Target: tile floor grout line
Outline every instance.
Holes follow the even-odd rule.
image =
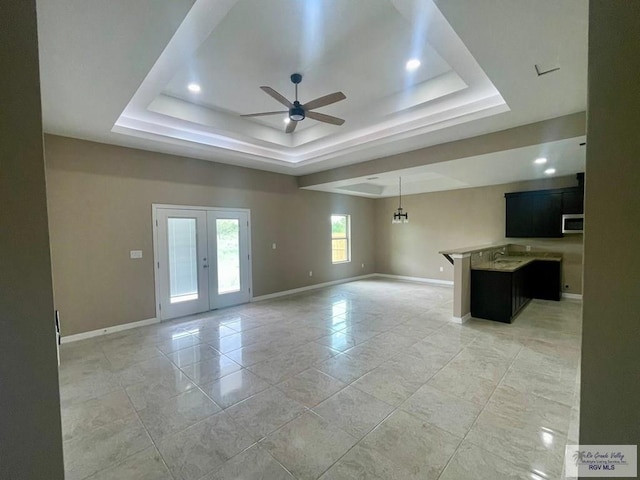
[[[391,405],[378,398],[374,396],[374,398],[375,398],[385,403],[393,408],[393,410],[388,414],[374,426],[364,435],[358,441],[333,463],[316,478],[320,478],[323,475],[331,468],[335,465],[343,458],[352,450],[357,446],[370,434],[374,431],[385,421],[395,413],[399,410],[404,401],[399,404],[400,405],[394,406],[396,405]],[[354,380],[350,383],[349,383],[339,391],[337,392],[333,395],[324,400],[323,401],[323,402],[338,394],[339,393],[350,386],[352,386],[360,391],[363,391],[359,389],[353,384],[356,382],[361,378],[368,373],[369,373],[374,370],[375,370],[375,368],[371,370],[370,370]],[[398,354],[390,358],[384,362],[383,363],[403,354],[404,353],[400,352]],[[339,428],[341,428],[337,426],[332,422],[326,419],[324,419],[328,422]],[[418,418],[413,415],[412,415],[407,412],[404,412],[412,416],[412,417],[416,418]],[[423,383],[423,384],[420,388],[425,385],[428,381],[427,379],[427,382]],[[420,342],[422,340],[420,340],[419,340],[413,344]],[[313,412],[322,417],[323,418],[325,418],[315,412]],[[370,395],[372,395],[366,392],[362,392]],[[451,360],[456,357],[454,355]],[[434,425],[437,429],[441,427],[438,427]],[[433,425],[429,422],[426,422],[431,425]],[[432,376],[429,378],[433,378],[433,374]],[[331,377],[334,378],[336,377]]]
[[[330,291],[334,292],[329,295],[315,296],[302,295],[294,296],[297,298],[296,302],[281,303],[273,301],[262,306],[273,309],[268,314],[269,320],[258,326],[246,330],[250,331],[255,328],[268,327],[273,326],[274,330],[283,325],[296,331],[314,332],[316,330],[305,330],[314,328],[313,322],[309,321],[308,318],[312,317],[319,323],[318,327],[322,330],[326,330],[326,333],[318,336],[310,335],[306,341],[301,343],[300,347],[311,344],[318,345],[332,349],[331,345],[325,345],[320,343],[322,338],[333,335],[340,332],[348,336],[349,325],[346,326],[341,330],[326,329],[327,321],[337,315],[330,316],[330,307],[326,307],[322,310],[328,312],[319,316],[314,316],[313,311],[319,307],[325,302],[330,302],[334,299],[345,299],[351,302],[365,292],[355,293],[348,291],[341,291],[337,289],[328,289],[324,292]],[[488,331],[483,331],[484,325],[480,324],[469,330],[473,332],[473,338],[469,341],[458,347],[454,354],[443,364],[431,372],[425,380],[418,388],[418,390],[426,385],[437,375],[444,369],[450,365],[462,352],[467,351],[468,347],[482,346],[480,339],[485,334],[499,338],[503,338],[526,343],[522,343],[518,351],[510,360],[507,368],[493,388],[471,425],[462,439],[448,459],[446,463],[438,475],[440,477],[450,464],[455,455],[460,451],[460,447],[471,431],[477,423],[479,418],[486,410],[487,406],[495,396],[498,388],[504,384],[504,379],[513,369],[514,363],[523,349],[534,337],[535,333],[535,328],[531,329],[525,329],[515,332],[514,330],[513,335],[504,335],[504,333],[495,329],[493,325],[487,324],[487,327],[492,326]],[[378,319],[380,319],[384,327],[376,327],[375,334],[361,342],[350,346],[347,350],[340,352],[333,351],[334,354],[305,366],[301,371],[286,375],[275,383],[258,376],[258,377],[266,381],[267,388],[274,388],[286,395],[280,384],[297,375],[312,368],[319,369],[319,364],[328,360],[339,356],[343,354],[349,356],[348,351],[357,347],[370,343],[374,343],[379,338],[387,334],[395,335],[404,337],[395,330],[403,327],[410,328],[409,323],[413,321],[419,314],[413,313],[401,314],[394,318],[394,312],[388,312],[383,308],[379,308],[368,314],[373,321],[371,325],[379,325]],[[383,355],[383,360],[372,368],[368,369],[364,372],[358,372],[357,376],[351,378],[347,383],[321,370],[322,374],[343,384],[340,390],[334,392],[328,397],[323,399],[321,403],[344,391],[348,387],[352,387],[367,395],[371,394],[359,388],[356,384],[359,380],[373,371],[399,357],[404,353],[401,348],[392,348],[390,354]],[[369,430],[351,447],[347,451],[324,470],[323,474],[339,462],[358,445],[361,445],[365,438],[380,427],[389,417],[400,410],[417,390],[414,390],[411,394],[397,405],[393,404],[388,404],[386,400],[379,398],[375,395],[372,396],[383,403],[389,405],[391,411]],[[454,333],[456,329],[453,328],[450,321],[446,321],[434,328],[429,327],[430,331],[425,335],[423,335],[424,331],[419,334],[419,338],[410,345],[414,345],[440,334]],[[217,323],[217,328],[223,325],[224,318],[229,318],[233,315],[242,315],[248,318],[259,320],[261,319],[261,313],[259,309],[252,309],[249,314],[243,313],[243,310],[239,309],[235,312],[226,312],[226,316],[210,319]],[[257,445],[261,448],[260,444],[265,438],[299,418],[307,412],[320,417],[324,418],[312,409],[316,407],[308,407],[304,404],[304,410],[298,415],[284,424],[262,437],[247,448],[251,448],[252,445]],[[232,418],[228,415],[227,410],[237,404],[252,398],[261,392],[258,392],[248,397],[225,408],[221,408],[212,397],[207,394],[202,386],[193,382],[195,387],[209,400],[222,409],[216,413],[227,413],[227,417]],[[231,350],[225,353],[218,351],[214,345],[206,342],[194,333],[192,333],[196,342],[196,346],[201,344],[206,345],[221,356],[224,356],[232,362],[237,363],[226,354],[239,349]],[[286,309],[295,308],[297,300],[304,301],[309,298],[316,299],[313,303],[315,306],[304,309],[299,312],[295,311],[289,311],[288,313]],[[184,370],[172,361],[168,356],[174,352],[166,353],[158,348],[158,344],[154,343],[153,346],[155,350],[160,352],[157,358],[164,357],[171,362],[172,365],[185,375]],[[432,311],[442,310],[450,300],[441,300],[435,303],[425,310]],[[367,326],[368,320],[358,314],[351,317],[359,319],[350,324],[359,326],[366,330]],[[142,421],[138,411],[134,408],[138,421],[142,424],[145,431],[150,439],[152,444],[159,453],[156,443],[151,436],[148,430]],[[105,349],[105,343],[98,343],[103,357],[111,368],[113,368],[113,362],[106,356]],[[362,313],[367,317],[366,309],[363,302],[356,302],[357,308],[353,311]],[[231,375],[244,370],[255,375],[249,368],[239,364],[239,370],[232,372],[226,375]],[[266,452],[275,460],[277,464],[291,474],[293,474],[268,451]],[[130,403],[132,403],[128,393],[118,379],[118,386],[125,392]],[[225,460],[218,468],[222,468],[226,463],[237,455],[245,451],[246,449]],[[212,414],[185,428],[185,430],[196,424],[197,424],[216,414]],[[122,336],[123,339],[137,337],[138,333]],[[172,324],[175,328],[186,328],[181,326],[183,323],[176,322]],[[547,399],[542,396],[534,395],[537,397],[566,406],[552,399]],[[161,454],[160,456],[166,469],[173,475]],[[196,321],[203,322],[209,319],[203,317],[193,320],[194,324]],[[563,341],[572,342],[572,335],[567,335]],[[445,392],[447,394],[459,398],[466,399],[466,397]],[[339,426],[332,422],[328,422],[340,430],[343,431]],[[552,339],[545,337],[545,340],[553,344]],[[225,376],[221,376],[208,383],[212,383]],[[262,361],[268,361],[273,356],[269,356]],[[134,363],[142,363],[148,359],[145,359]],[[172,396],[167,401],[183,393]],[[154,328],[146,331],[155,332]],[[385,322],[390,318],[394,319],[389,322]],[[503,458],[506,462],[511,463],[511,461]],[[193,345],[190,347],[184,347],[184,349],[195,347]],[[439,391],[443,391],[436,387],[432,387]],[[441,429],[436,424],[434,428]],[[269,328],[263,332],[270,332]],[[187,375],[190,381],[194,381],[193,380]],[[402,320],[396,323],[398,318]],[[238,427],[244,431],[244,427]],[[413,337],[408,334],[407,338]],[[573,409],[574,405],[568,407]],[[259,343],[259,339],[257,341],[253,343]],[[367,352],[366,347],[363,351]],[[238,348],[244,348],[244,345]],[[277,333],[273,336],[277,337]],[[410,412],[409,416],[413,416]],[[106,468],[111,468],[112,465]],[[254,344],[251,343],[246,346]],[[574,393],[576,389],[574,386]]]
[[[517,358],[527,345],[522,345],[518,351],[509,364],[509,366],[496,385],[493,390],[491,394],[485,403],[482,409],[465,435],[463,442],[471,431],[477,422],[481,414],[483,413],[498,389],[502,385],[505,378],[512,369],[515,362]],[[496,456],[509,463],[515,465],[511,460],[507,459],[500,455],[489,451],[485,449],[482,445],[478,445],[473,442],[473,445]],[[459,447],[455,450],[458,451]],[[536,396],[538,395],[532,394],[530,394]],[[545,398],[541,397],[537,396],[540,398]],[[560,402],[553,402],[556,403]]]
[[[176,480],[176,478],[166,461],[163,454],[158,447],[155,440],[151,435],[139,414],[138,410],[135,407],[130,397],[128,392],[122,387],[129,400],[133,408],[140,423],[143,427],[147,435],[151,441],[154,448],[160,457],[162,461],[162,463],[173,480]],[[163,351],[161,353],[171,364],[175,366]],[[175,398],[174,396],[170,398]]]
[[[439,479],[445,471],[460,448],[477,422],[480,416],[485,410],[486,406],[488,405],[499,386],[504,378],[510,370],[512,365],[520,351],[524,348],[522,345],[516,354],[510,362],[508,367],[503,374],[496,384],[491,393],[476,416],[474,420],[470,426],[462,439],[451,456],[448,460],[447,463],[440,473],[438,477]],[[485,448],[475,445],[483,450]]]

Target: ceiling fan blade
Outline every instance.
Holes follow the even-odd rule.
[[[282,104],[289,108],[293,108],[293,104],[287,99],[282,95],[276,91],[272,88],[267,86],[261,86],[260,88],[266,93]]]
[[[305,104],[303,107],[305,110],[309,110],[329,105],[345,99],[347,97],[341,92],[336,92],[331,94],[320,97]]]
[[[288,113],[288,111],[275,111],[271,112],[265,112],[259,113],[247,114],[239,115],[242,117],[254,117],[259,116],[274,115],[279,114]]]
[[[285,133],[290,134],[288,133],[293,133],[296,127],[298,122],[293,120],[288,123],[286,128]]]
[[[327,123],[336,125],[340,125],[344,124],[345,120],[340,118],[320,113],[311,111],[306,111],[305,113],[306,117],[319,121]]]

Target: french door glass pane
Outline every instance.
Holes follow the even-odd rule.
[[[240,227],[238,219],[216,219],[217,245],[218,290],[218,294],[222,294],[240,291],[240,240],[239,231]]]
[[[193,300],[198,299],[198,264],[197,251],[196,218],[168,218],[169,281],[170,285],[170,299],[171,303]]]

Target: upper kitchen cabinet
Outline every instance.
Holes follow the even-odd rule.
[[[562,237],[562,216],[569,214],[574,215],[584,213],[584,173],[578,173],[576,176],[579,186],[555,189],[507,193],[505,194],[506,204],[506,237],[517,238],[553,238]]]
[[[553,190],[521,192],[505,194],[506,202],[506,237],[535,238],[554,238],[563,236],[561,225],[563,195],[561,191]]]
[[[584,190],[579,187],[563,189],[562,196],[562,214],[580,214],[584,213]]]

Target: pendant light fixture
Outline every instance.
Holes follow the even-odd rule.
[[[399,179],[399,206],[396,212],[394,212],[393,217],[392,223],[409,223],[408,217],[408,213],[403,211],[402,204],[401,176]]]

